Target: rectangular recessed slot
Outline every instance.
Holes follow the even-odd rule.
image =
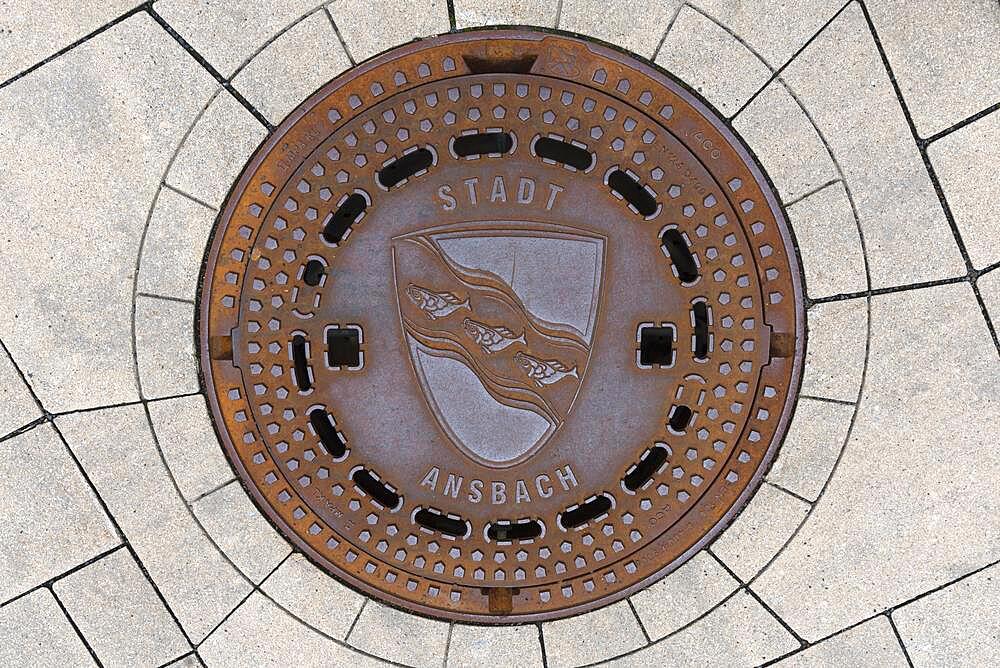
[[[384,483],[377,479],[368,471],[364,469],[358,469],[352,475],[352,479],[357,486],[359,488],[386,509],[394,510],[398,508],[401,501],[401,497]]]
[[[330,414],[322,408],[315,408],[309,412],[309,419],[314,431],[319,438],[321,443],[332,456],[338,459],[344,456],[346,452],[346,446],[337,432]]]
[[[466,157],[474,155],[499,154],[505,154],[513,148],[513,138],[508,132],[487,132],[460,136],[454,140],[453,147],[454,153],[460,157]]]
[[[559,520],[562,527],[566,529],[572,529],[583,525],[608,512],[612,506],[612,500],[605,494],[601,494],[571,510],[566,510],[560,515]]]
[[[360,334],[358,330],[351,328],[329,328],[326,333],[328,365],[332,367],[357,367],[360,363]]]
[[[692,411],[688,406],[682,405],[676,405],[671,413],[669,417],[668,424],[669,428],[675,432],[680,433],[685,432],[692,417]]]
[[[292,337],[291,350],[294,368],[295,380],[300,391],[307,392],[313,387],[309,376],[309,368],[307,356],[307,343],[305,338],[301,335],[296,335]]]
[[[416,512],[413,519],[420,525],[428,529],[453,537],[464,537],[468,534],[469,530],[467,523],[462,520],[446,516],[428,509],[421,509]]]
[[[700,360],[704,360],[708,358],[709,344],[709,335],[708,326],[709,322],[707,306],[705,302],[695,302],[692,306],[692,311],[694,318],[694,358]]]
[[[350,228],[358,219],[367,207],[367,202],[363,196],[357,193],[353,193],[339,206],[337,210],[326,217],[322,234],[327,243],[340,243]]]
[[[608,186],[635,208],[642,216],[649,216],[656,212],[657,206],[655,198],[635,179],[622,170],[616,170],[608,176]]]
[[[542,526],[538,521],[529,519],[511,523],[494,522],[489,525],[487,531],[487,535],[490,540],[503,542],[529,540],[536,538],[542,535]]]
[[[488,609],[491,614],[505,615],[513,613],[513,594],[515,590],[511,588],[501,587],[491,587],[486,590],[488,599]]]
[[[463,60],[472,74],[510,73],[515,74],[525,74],[530,73],[537,58],[536,54],[528,54],[523,56],[503,58],[486,58],[467,55],[462,55]]]
[[[691,252],[682,234],[675,228],[665,230],[661,238],[661,244],[667,251],[681,281],[685,283],[690,283],[696,280],[699,275],[697,265]]]
[[[427,148],[421,148],[404,155],[383,167],[377,174],[378,181],[384,188],[390,189],[418,173],[427,169],[433,164],[433,154]]]
[[[534,151],[539,157],[570,166],[581,171],[585,171],[593,165],[595,158],[590,152],[583,148],[574,145],[570,143],[547,137],[542,137],[535,142]]]
[[[655,446],[646,452],[632,470],[624,476],[623,483],[626,489],[633,492],[641,488],[649,482],[667,459],[667,452],[665,448],[661,446]]]
[[[668,366],[673,363],[673,347],[674,331],[672,327],[643,327],[640,331],[640,364],[647,366],[659,365]]]

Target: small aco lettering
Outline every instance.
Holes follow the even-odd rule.
[[[693,140],[700,147],[713,159],[719,159],[721,156],[721,151],[710,138],[706,137],[704,133],[700,130],[695,130],[688,128],[683,135]]]
[[[467,485],[464,477],[453,473],[442,473],[439,467],[431,467],[420,482],[421,487],[428,488],[431,492],[456,499],[462,497],[472,504],[487,503],[495,505],[531,503],[534,498],[548,498],[561,490],[565,492],[579,485],[572,468],[568,464],[555,470],[552,474],[544,473],[528,479],[517,479],[513,482],[505,481],[486,481],[479,479],[470,479]]]
[[[483,202],[507,204],[509,202],[522,205],[541,204],[548,212],[556,205],[559,194],[566,190],[563,186],[550,182],[541,187],[534,179],[519,176],[515,181],[498,175],[489,180],[476,177],[464,179],[460,187],[454,187],[450,184],[443,184],[436,190],[442,210],[451,211],[461,206],[477,206]]]

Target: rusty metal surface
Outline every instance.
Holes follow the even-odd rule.
[[[805,339],[799,271],[785,220],[769,185],[743,145],[707,106],[661,72],[613,50],[561,35],[491,30],[450,35],[402,46],[340,76],[302,104],[258,150],[229,196],[210,244],[199,304],[200,356],[213,416],[228,456],[260,508],[298,548],[333,575],[389,603],[431,615],[480,622],[513,622],[565,616],[617,600],[676,567],[720,532],[756,489],[784,434],[798,385]]]

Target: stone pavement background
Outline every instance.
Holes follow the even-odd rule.
[[[745,3],[732,0],[601,2],[480,0],[224,2],[181,0],[38,3],[7,0],[0,13],[0,327],[0,665],[432,665],[786,665],[1000,665],[1000,484],[1000,353],[996,323],[1000,315],[1000,6],[994,0]],[[803,394],[781,455],[750,505],[711,547],[647,591],[587,615],[543,624],[491,629],[415,617],[367,599],[318,571],[274,532],[242,491],[217,444],[198,385],[192,333],[197,271],[216,210],[251,151],[300,99],[350,65],[413,37],[490,24],[532,24],[579,32],[622,46],[656,62],[701,92],[745,138],[773,179],[794,227],[806,276],[810,336]]]

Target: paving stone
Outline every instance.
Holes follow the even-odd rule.
[[[45,424],[0,443],[0,546],[0,603],[47,581],[119,544],[120,538],[63,443],[50,425]]]
[[[197,656],[193,654],[190,654],[172,663],[167,664],[166,668],[204,668],[204,664],[199,660]]]
[[[420,37],[448,32],[449,26],[447,2],[443,0],[414,0],[404,3],[387,0],[334,0],[326,6],[356,63],[392,47]]]
[[[0,349],[0,438],[43,416],[41,411],[31,396],[28,388],[9,357]]]
[[[137,288],[139,293],[149,293],[190,300],[195,299],[200,268],[208,239],[217,212],[183,195],[164,187],[159,191],[142,247]]]
[[[801,393],[805,395],[853,402],[857,400],[864,368],[868,328],[867,302],[863,299],[849,299],[813,305],[808,312],[808,338]]]
[[[558,28],[583,34],[600,39],[651,59],[665,35],[668,27],[682,5],[679,0],[639,0],[629,3],[627,7],[597,0],[563,0]]]
[[[841,167],[854,200],[865,240],[873,287],[885,287],[963,275],[965,267],[929,177],[883,65],[859,4],[851,4],[789,66],[781,75],[812,116]]]
[[[197,360],[194,348],[193,333],[194,308],[193,304],[139,295],[136,299],[135,322],[135,340],[138,371],[144,398],[154,398],[194,392],[200,390],[197,375]]]
[[[160,457],[141,406],[127,406],[59,417],[57,423],[153,580],[193,642],[198,643],[251,592],[252,586],[208,540],[178,494]]]
[[[647,643],[636,617],[625,600],[584,614],[542,624],[542,630],[548,667],[555,668],[582,665],[606,660],[637,649]]]
[[[648,588],[633,595],[630,600],[647,633],[652,640],[658,640],[690,623],[732,594],[741,585],[711,555],[703,551],[698,553],[678,569]]]
[[[740,591],[706,616],[681,631],[642,650],[607,665],[623,668],[638,666],[740,666],[759,665],[798,648],[799,644],[789,632],[748,593]]]
[[[446,664],[450,668],[479,668],[484,665],[493,668],[528,668],[544,666],[538,627],[533,625],[499,627],[472,626],[460,624],[454,624]]]
[[[713,544],[711,549],[744,583],[754,578],[781,549],[809,512],[810,505],[767,483],[760,487],[747,506]]]
[[[347,666],[363,668],[386,665],[381,662],[365,656],[321,635],[311,628],[295,619],[261,594],[255,591],[199,648],[199,654],[209,668],[232,666],[265,666],[272,667],[297,666],[310,667]],[[395,633],[397,629],[383,629],[382,633]]]
[[[443,622],[409,614],[376,602],[370,599],[362,610],[348,639],[349,644],[358,649],[387,660],[413,666],[439,666],[445,653],[449,625]]]
[[[995,565],[978,573],[893,611],[892,616],[914,666],[1000,666],[1000,618],[995,607],[1000,598],[1000,567]]]
[[[312,11],[318,4],[317,0],[287,0],[279,4],[254,2],[250,0],[238,0],[222,3],[211,0],[158,0],[154,8],[170,25],[226,78],[231,77],[239,66],[247,61],[280,32]]]
[[[984,301],[986,309],[990,316],[995,328],[1000,326],[1000,269],[995,269],[979,278],[977,284]]]
[[[769,79],[771,70],[726,30],[690,6],[684,6],[678,15],[664,41],[655,62],[666,69],[703,95],[725,117],[731,116]]]
[[[95,666],[94,661],[49,590],[41,588],[0,608],[0,660],[1,666],[30,666],[34,668],[64,668],[68,666]]]
[[[995,559],[1000,547],[995,519],[1000,511],[1000,488],[986,471],[1000,470],[1000,452],[996,447],[996,427],[1000,422],[1000,362],[969,284],[954,284],[872,297],[872,349],[866,381],[854,428],[836,473],[802,529],[754,586],[776,613],[809,640],[815,640],[936,587]]]
[[[800,398],[797,403],[794,416],[778,456],[767,475],[767,480],[811,501],[816,500],[831,473],[844,444],[856,406],[804,398]]]
[[[190,650],[190,646],[161,600],[128,551],[120,549],[56,582],[52,588],[104,666],[158,666]]]
[[[533,1],[529,0],[456,0],[454,3],[456,24],[457,28],[464,28],[491,25],[529,25],[551,27],[555,25],[558,8],[557,2],[550,0]]]
[[[973,265],[977,270],[1000,261],[1000,237],[997,226],[1000,213],[1000,180],[997,176],[997,166],[1000,162],[1000,110],[994,112],[931,144],[928,149],[928,153]]]
[[[305,556],[296,553],[291,555],[273,574],[265,580],[261,588],[273,601],[305,623],[334,638],[341,640],[345,638],[366,598],[315,567]]]
[[[879,668],[906,668],[908,663],[888,620],[885,616],[880,616],[860,625],[856,626],[778,662],[774,665],[783,668],[825,668],[831,666],[879,666]]]
[[[227,91],[221,90],[208,105],[201,116],[195,120],[194,113],[189,116],[188,122],[194,124],[178,151],[175,159],[165,178],[167,183],[217,209],[221,206],[226,195],[253,151],[267,135],[266,129]]]
[[[756,155],[773,181],[783,202],[790,202],[839,177],[839,173],[819,134],[801,106],[797,103],[781,80],[777,80],[770,84],[733,119],[734,126]],[[852,215],[850,220],[856,231]]]
[[[866,3],[896,78],[921,136],[930,136],[1000,101],[1000,61],[997,57],[996,46],[1000,41],[1000,8],[996,3],[977,0],[961,0],[945,3],[910,3],[903,0],[875,0]]]
[[[157,440],[172,475],[183,497],[189,502],[217,488],[234,478],[234,473],[225,457],[209,417],[205,401],[201,394],[150,402],[148,406]]]
[[[808,296],[813,299],[841,294],[865,291],[867,287],[864,258],[857,225],[849,199],[842,183],[835,183],[789,206],[787,211],[800,251]]]
[[[303,100],[323,84],[350,66],[350,62],[334,31],[328,15],[322,10],[318,10],[279,36],[254,58],[233,80],[233,85],[272,123],[277,124]]]
[[[192,507],[193,512],[214,542],[238,568],[254,582],[259,583],[291,552],[291,548],[255,506],[239,483],[235,481],[195,502]]]
[[[0,302],[0,335],[48,410],[58,412],[137,399],[129,338],[136,257],[151,203],[172,152],[195,114],[216,84],[162,28],[146,15],[138,13],[0,91],[0,195],[8,212],[0,242],[0,284],[6,288]]]

